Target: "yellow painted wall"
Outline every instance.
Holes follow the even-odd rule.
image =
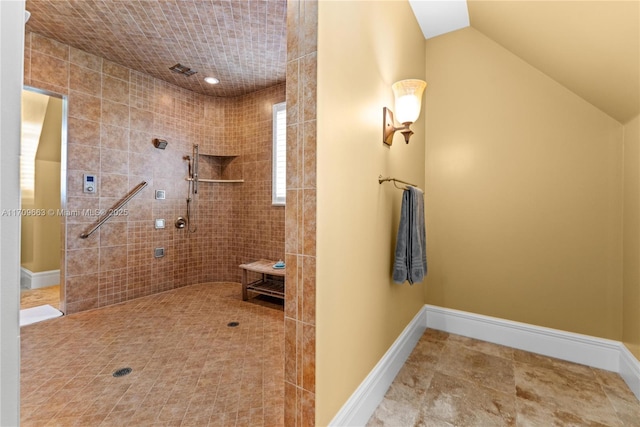
[[[640,361],[640,116],[638,116],[624,125],[624,203],[623,290],[623,342]]]
[[[472,28],[467,28],[426,41],[427,81],[426,150],[427,232],[430,270],[425,289],[426,303],[616,340],[622,339],[622,125]]]
[[[409,78],[425,79],[424,38],[407,1],[364,2],[354,1],[320,1],[318,9],[317,163],[317,284],[316,425],[327,425],[424,304],[423,284],[394,284],[391,279],[392,265],[402,194],[389,183],[379,185],[378,175],[391,175],[424,187],[424,115],[429,113],[429,86],[423,99],[423,113],[413,128],[415,134],[407,146],[399,133],[389,149],[382,142],[382,107],[393,107],[392,83]]]
[[[60,236],[61,232],[60,225],[60,217],[52,215],[34,217],[34,257],[32,267],[33,273],[60,269]],[[52,210],[56,211],[60,209],[60,162],[36,160],[36,178],[39,174],[48,177],[44,179],[36,179],[35,192],[36,209]]]
[[[33,272],[33,250],[34,220],[33,222],[34,217],[28,216],[20,217],[20,266]],[[33,204],[27,202],[21,201],[21,209],[33,209]]]

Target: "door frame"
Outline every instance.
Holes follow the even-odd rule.
[[[60,99],[62,103],[60,154],[60,211],[55,213],[57,216],[61,212],[66,212],[67,202],[67,178],[68,116],[68,96],[58,93],[29,85],[23,85],[23,91],[28,91]],[[66,310],[65,296],[66,248],[66,219],[63,214],[60,218],[61,231],[60,242],[60,305],[59,309],[64,313]]]

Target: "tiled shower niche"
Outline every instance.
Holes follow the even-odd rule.
[[[199,164],[198,171],[199,179],[204,183],[211,181],[220,181],[220,183],[239,183],[244,182],[242,172],[242,164],[239,156],[222,156],[212,155],[204,153],[199,153]]]

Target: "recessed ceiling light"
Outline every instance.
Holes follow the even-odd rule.
[[[206,83],[214,85],[219,83],[219,80],[217,78],[213,77],[205,77],[204,80]]]

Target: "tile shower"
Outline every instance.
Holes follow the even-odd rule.
[[[296,202],[288,205],[285,219],[287,276],[285,323],[285,425],[315,425],[315,296],[316,280],[315,245],[316,165],[315,161],[317,19],[317,1],[291,1],[287,1],[287,69],[286,73],[287,129],[287,197]],[[185,112],[189,100],[200,97],[83,52],[29,33],[25,41],[25,84],[69,95],[79,92],[80,82],[71,83],[71,63],[101,73],[107,81],[113,82],[110,76],[126,82],[126,72],[134,84],[130,85],[131,127],[129,134],[130,165],[136,165],[136,159],[145,159],[141,152],[133,150],[141,133],[149,141],[150,120],[140,125],[143,105],[137,90],[152,96],[153,102],[147,100],[146,117],[158,114],[157,133],[168,140],[176,133],[184,138],[205,128],[210,141],[221,142],[220,149],[229,148],[234,141],[220,136],[238,137],[242,128],[225,128],[226,114],[240,109],[228,111],[221,108],[211,115],[211,109],[204,109],[210,121],[205,124]],[[148,231],[134,229],[130,231],[131,243],[126,242],[131,254],[128,258],[133,279],[146,281],[144,287],[159,287],[150,274],[162,275],[154,265],[143,271],[132,266],[143,263],[141,254]],[[78,311],[99,305],[95,281],[87,287],[81,275],[67,279],[67,285],[74,293],[69,299],[72,310]],[[69,142],[92,147],[100,144],[90,138],[103,132],[99,123],[78,119],[75,129],[71,130],[71,116]],[[176,281],[187,276],[190,266],[182,263],[179,270],[173,270]],[[197,259],[190,257],[189,262],[197,266],[205,262],[205,254],[200,252]],[[94,265],[92,273],[84,273],[89,279],[100,280]],[[257,153],[250,153],[243,161],[258,162]],[[120,285],[119,294],[135,291],[143,286],[129,290]],[[208,242],[207,251],[218,251],[213,243]],[[109,242],[110,233],[104,230],[102,240]],[[261,233],[258,229],[244,228],[246,233]],[[208,269],[222,268],[220,260]],[[166,126],[159,118],[170,120],[171,126]],[[266,235],[260,234],[248,238],[264,239]],[[111,227],[126,227],[114,222]],[[248,181],[242,187],[253,188]],[[276,247],[267,240],[266,247]],[[68,250],[86,249],[72,246]],[[185,148],[191,142],[181,142]],[[218,205],[216,209],[229,209]],[[112,128],[105,126],[105,133]]]
[[[86,240],[78,236],[97,218],[89,216],[67,216],[62,218],[67,245],[61,256],[65,296],[62,308],[67,314],[109,305],[191,284],[207,282],[240,281],[239,263],[258,258],[285,259],[285,209],[271,206],[271,105],[285,100],[285,84],[279,85],[246,95],[232,98],[209,97],[191,92],[34,33],[27,33],[25,40],[25,85],[47,90],[68,96],[67,179],[67,211],[107,210],[140,182],[146,181],[150,184],[126,206],[128,215],[113,218]],[[182,157],[191,154],[192,144],[199,144],[202,153],[237,157],[232,164],[246,182],[239,184],[201,183],[198,198],[198,231],[192,234],[173,226],[175,219],[186,214],[188,164]],[[98,174],[99,190],[95,196],[82,193],[82,175],[89,172]],[[163,150],[156,149],[151,141],[155,138],[167,139],[169,145]],[[166,200],[154,200],[155,189],[166,190]],[[166,229],[154,229],[155,218],[165,218]],[[165,247],[164,258],[154,258],[155,247]]]

